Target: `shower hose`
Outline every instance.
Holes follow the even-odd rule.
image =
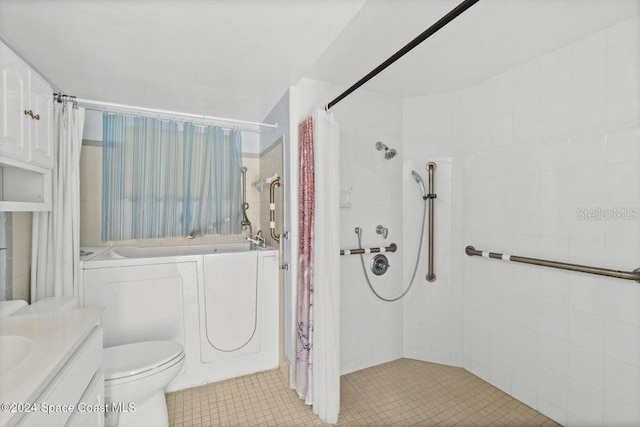
[[[376,297],[381,300],[387,302],[394,302],[399,300],[402,298],[408,293],[412,286],[416,275],[419,263],[424,234],[427,205],[427,201],[426,197],[423,201],[423,210],[421,230],[420,239],[414,269],[409,283],[405,290],[398,296],[393,298],[386,298],[378,294],[371,283],[365,266],[363,254],[360,254],[360,258],[361,264],[368,286]],[[358,232],[358,245],[359,249],[362,249],[361,240],[361,232]]]

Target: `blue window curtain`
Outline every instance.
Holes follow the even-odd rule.
[[[103,182],[102,241],[186,236],[193,232],[201,234],[239,234],[241,230],[241,155],[242,145],[240,132],[215,126],[207,126],[111,113],[103,113]]]

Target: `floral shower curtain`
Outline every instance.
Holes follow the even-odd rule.
[[[339,208],[339,172],[336,167],[339,163],[339,128],[332,114],[320,110],[299,125],[300,208],[299,217],[300,246],[298,288],[298,327],[296,365],[296,387],[301,398],[305,398],[305,403],[313,405],[313,412],[326,422],[336,424],[340,408],[339,329],[340,295],[339,258],[340,239]]]
[[[297,321],[296,362],[296,388],[300,397],[305,399],[306,404],[312,404],[312,356],[313,334],[313,260],[315,196],[313,118],[309,117],[299,124],[299,177],[300,181],[299,190],[299,253]]]

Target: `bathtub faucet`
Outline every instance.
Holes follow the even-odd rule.
[[[192,230],[190,234],[187,237],[187,239],[191,239],[191,240],[196,238],[196,237],[200,236],[200,230]]]
[[[262,234],[262,230],[259,230],[255,236],[251,237],[247,237],[246,239],[256,246],[260,248],[266,248],[266,242]]]

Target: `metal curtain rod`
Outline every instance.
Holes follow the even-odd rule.
[[[72,104],[73,108],[77,108],[77,101],[75,96],[67,95],[59,92],[53,94],[54,100],[57,103],[68,103]]]
[[[277,129],[278,127],[277,123],[273,124],[258,122],[245,121],[241,120],[201,115],[157,109],[134,106],[77,98],[72,96],[64,95],[54,94],[54,100],[58,101],[59,98],[66,99],[73,99],[79,105],[86,108],[100,111],[134,113],[144,113],[155,116],[159,116],[163,118],[178,118],[190,120],[197,120],[215,122],[222,124],[233,125],[246,125],[258,127],[263,127]]]
[[[392,252],[396,252],[397,246],[394,242],[390,246],[384,247],[376,247],[368,248],[352,249],[340,250],[340,255],[352,255],[370,253]]]
[[[560,262],[518,256],[477,250],[472,246],[466,246],[465,253],[469,256],[480,256],[490,258],[541,266],[593,274],[598,275],[629,280],[634,280],[640,284],[640,267],[630,272],[600,268]]]
[[[325,110],[329,110],[343,99],[349,95],[410,51],[453,20],[480,0],[465,0],[431,26],[403,47],[377,67],[362,78],[325,106]]]

